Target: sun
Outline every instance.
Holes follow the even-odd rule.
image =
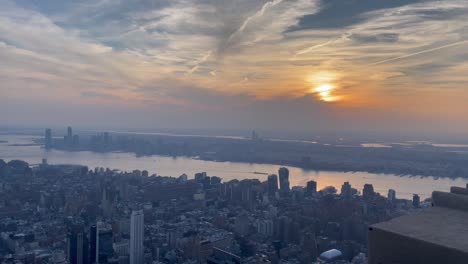
[[[313,93],[317,94],[322,101],[327,102],[331,102],[336,101],[340,98],[337,96],[333,96],[332,93],[335,88],[336,88],[334,85],[330,84],[323,84],[318,86],[313,89]]]
[[[311,74],[306,77],[307,82],[314,88],[309,89],[309,93],[313,94],[318,97],[321,101],[326,102],[334,102],[342,99],[341,96],[336,95],[337,90],[336,84],[340,78],[339,74],[335,72],[329,71],[322,71]]]

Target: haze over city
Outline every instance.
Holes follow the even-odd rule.
[[[244,0],[232,1],[223,0],[99,1],[20,1],[0,0],[0,102],[0,122],[5,126],[60,126],[67,124],[84,127],[132,129],[188,128],[255,129],[310,131],[371,132],[453,135],[468,134],[467,88],[468,78],[468,2],[456,0],[436,1],[402,0],[390,1],[287,0],[259,1]]]

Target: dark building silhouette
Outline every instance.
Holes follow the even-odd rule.
[[[317,191],[317,183],[315,181],[311,180],[312,181],[308,181],[306,187],[306,194],[310,195],[316,193]]]
[[[97,251],[97,227],[96,225],[92,225],[90,228],[89,255],[89,264],[92,264],[96,263]]]
[[[108,260],[113,254],[113,236],[112,229],[103,225],[99,225],[98,223],[97,242],[97,252],[98,262],[101,263],[106,263]]]
[[[275,195],[278,191],[278,179],[277,175],[273,174],[268,176],[267,184],[268,192],[269,196],[275,196]]]
[[[64,144],[67,149],[71,149],[72,148],[74,144],[73,143],[74,140],[73,135],[72,129],[69,125],[69,127],[67,127],[67,133],[64,137]]]
[[[418,208],[420,207],[420,199],[419,195],[415,194],[413,194],[413,199],[412,201],[413,207]]]
[[[396,191],[392,189],[389,189],[388,191],[388,195],[387,197],[389,202],[394,202],[396,199]]]
[[[289,174],[289,170],[286,168],[285,167],[281,167],[279,170],[279,178],[280,192],[284,194],[290,192]]]
[[[363,190],[363,195],[364,199],[371,199],[375,194],[374,189],[372,184],[365,184]]]
[[[344,182],[344,183],[341,188],[341,196],[345,198],[346,199],[350,199],[352,195],[352,190],[351,186],[349,182]]]
[[[69,126],[67,129],[67,136],[68,138],[72,138],[73,134],[72,132],[72,128]]]
[[[70,264],[85,264],[89,263],[88,251],[88,240],[82,226],[74,226],[70,228],[70,229],[67,235],[67,254],[68,260]]]
[[[45,132],[45,149],[51,149],[52,147],[52,130],[50,129],[46,129]]]
[[[206,172],[202,172],[198,173],[195,173],[194,178],[197,183],[203,183],[207,177],[208,177]]]

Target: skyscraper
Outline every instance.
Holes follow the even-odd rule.
[[[288,193],[290,190],[289,175],[289,171],[287,168],[283,167],[282,166],[279,170],[279,177],[280,189],[281,193]]]
[[[69,126],[67,129],[67,136],[69,140],[71,140],[73,135],[72,130],[73,129]]]
[[[341,188],[341,196],[347,199],[351,198],[352,194],[352,189],[350,184],[348,183],[350,182],[344,182],[344,183]]]
[[[69,231],[67,235],[67,254],[68,260],[70,264],[84,264],[88,263],[88,241],[86,236],[81,226],[73,226]]]
[[[93,242],[93,238],[91,238],[91,242],[90,246],[91,250],[95,249],[95,251],[89,254],[95,254],[95,263],[107,263],[108,259],[113,255],[113,236],[112,227],[108,223],[102,222],[98,222],[96,226],[96,238]],[[93,226],[91,230],[91,235],[93,235]],[[93,244],[93,243],[95,243],[95,248]]]
[[[143,241],[144,235],[144,215],[142,210],[138,211],[133,211],[131,215],[130,238],[130,264],[139,264],[143,263],[144,253]]]
[[[315,181],[311,180],[312,181],[308,181],[306,187],[306,193],[307,195],[311,195],[317,192],[317,183]]]
[[[363,190],[363,196],[365,199],[369,199],[373,197],[375,193],[374,194],[374,189],[372,184],[365,184]]]
[[[73,137],[72,128],[69,126],[67,129],[67,134],[68,135],[64,136],[64,140],[65,146],[69,149],[71,149],[73,146]]]
[[[420,198],[418,194],[413,194],[413,199],[412,201],[413,207],[418,208],[420,207]]]
[[[90,235],[89,233],[90,239],[89,258],[89,263],[91,264],[95,264],[97,259],[97,227],[96,225],[92,225],[90,228]]]
[[[391,189],[389,189],[388,192],[388,197],[387,197],[389,202],[394,202],[396,199],[396,194],[395,190]]]
[[[278,190],[278,179],[277,175],[273,174],[268,176],[267,184],[268,192],[269,196],[275,196]]]
[[[50,129],[46,129],[45,132],[45,149],[51,149],[52,145],[52,130]]]

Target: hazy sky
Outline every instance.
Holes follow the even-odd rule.
[[[468,133],[468,0],[427,1],[409,0],[188,0],[0,0],[0,123],[8,125],[31,125],[38,126],[67,125],[106,128],[220,128],[411,132],[420,131],[443,133]]]

